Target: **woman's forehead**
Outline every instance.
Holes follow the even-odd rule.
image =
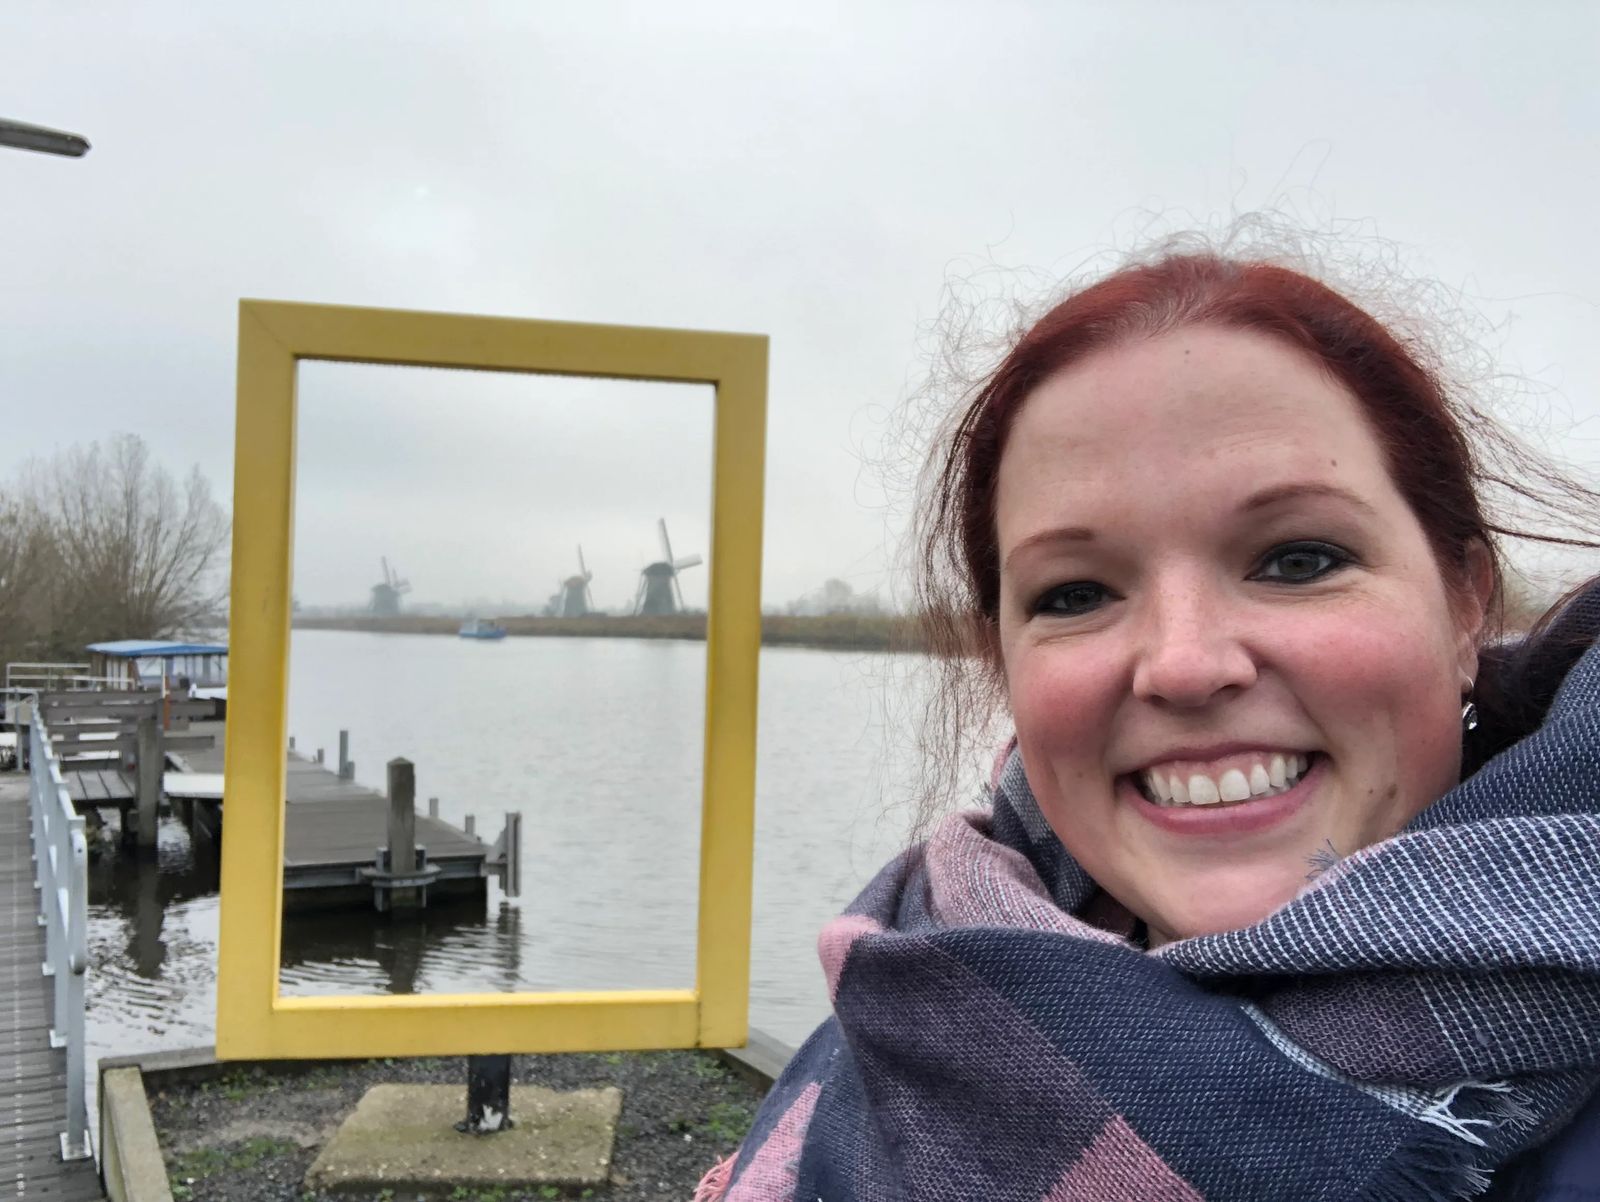
[[[1093,506],[1132,499],[1148,506],[1214,503],[1264,487],[1309,483],[1333,483],[1377,503],[1397,498],[1379,445],[1353,396],[1309,358],[1287,344],[1260,334],[1199,326],[1105,350],[1047,380],[1029,395],[1013,423],[1000,464],[997,503],[999,520],[1059,509],[1064,502]]]

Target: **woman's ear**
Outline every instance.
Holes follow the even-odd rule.
[[[1475,680],[1478,672],[1478,650],[1496,587],[1496,576],[1493,556],[1487,545],[1479,539],[1473,539],[1466,548],[1463,587],[1456,598],[1457,646],[1458,659],[1465,681]]]

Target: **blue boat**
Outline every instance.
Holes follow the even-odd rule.
[[[472,618],[462,624],[459,630],[460,637],[464,638],[484,640],[497,640],[505,638],[507,634],[506,629],[491,620]]]

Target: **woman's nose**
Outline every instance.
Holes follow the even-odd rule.
[[[1184,708],[1203,707],[1228,692],[1247,688],[1257,680],[1256,663],[1240,636],[1226,600],[1197,587],[1180,587],[1163,590],[1149,597],[1148,612],[1138,631],[1133,682],[1134,695],[1141,700]]]

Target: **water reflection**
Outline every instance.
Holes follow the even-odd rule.
[[[217,847],[208,840],[192,838],[182,825],[170,820],[160,823],[156,857],[143,857],[118,847],[108,827],[97,841],[88,871],[89,905],[105,939],[107,923],[120,923],[124,930],[125,962],[140,978],[159,980],[169,950],[162,931],[167,910],[198,898],[215,897],[219,890],[220,858]]]
[[[491,912],[483,900],[431,901],[426,910],[381,914],[368,911],[340,911],[289,915],[285,917],[280,982],[285,994],[369,993],[410,994],[445,989],[468,992],[510,992],[528,988],[521,975],[521,910],[503,901]]]

